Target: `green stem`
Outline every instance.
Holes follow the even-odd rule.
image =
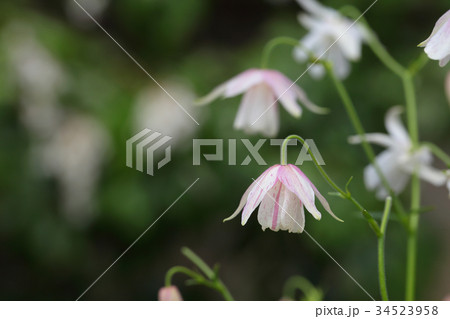
[[[368,159],[371,164],[375,169],[384,187],[394,199],[395,210],[404,226],[407,227],[407,217],[401,203],[393,191],[375,159],[375,154],[372,148],[365,138],[366,133],[361,122],[351,99],[343,83],[338,79],[333,70],[332,65],[328,62],[321,62],[325,67],[337,90],[353,126],[356,132],[361,138],[363,148]]]
[[[433,154],[446,164],[447,167],[450,168],[450,156],[448,155],[436,145],[428,142],[425,142],[421,144],[425,146],[433,153]]]
[[[178,273],[182,273],[190,277],[198,282],[202,282],[206,279],[205,278],[196,272],[185,267],[181,266],[174,266],[167,271],[165,279],[165,286],[167,287],[172,285],[172,279],[174,275]]]
[[[418,147],[418,130],[417,109],[416,100],[414,91],[414,87],[413,78],[410,72],[405,70],[404,74],[402,78],[404,88],[407,110],[408,129],[413,147],[413,150]]]
[[[186,256],[193,263],[210,279],[213,279],[215,275],[213,270],[196,254],[193,251],[186,247],[183,247],[181,250],[182,254]]]
[[[411,201],[411,214],[409,220],[409,229],[407,241],[407,253],[406,276],[406,287],[405,298],[407,301],[411,301],[415,299],[415,280],[416,274],[417,252],[417,237],[420,215],[420,181],[416,173],[412,176]]]
[[[261,68],[263,69],[267,68],[270,55],[273,49],[279,45],[284,44],[292,46],[296,46],[299,45],[299,41],[293,38],[282,36],[284,37],[278,37],[271,40],[266,44],[263,50],[261,64]]]
[[[307,147],[307,150],[313,161],[316,167],[319,171],[324,179],[328,182],[330,186],[336,190],[340,195],[343,198],[348,200],[358,208],[362,213],[375,233],[378,238],[380,235],[380,229],[378,224],[370,213],[352,196],[348,189],[345,191],[340,188],[329,176],[318,162],[316,158],[306,142],[305,143],[304,139],[297,135],[290,135],[283,141],[282,148],[282,165],[286,165],[287,151],[287,146],[290,139],[296,139],[301,142],[303,146]]]
[[[323,301],[323,294],[322,290],[315,287],[305,278],[301,276],[293,276],[287,280],[284,286],[283,293],[283,297],[289,297],[293,300],[295,300],[295,293],[297,289],[303,292],[306,301]]]
[[[225,300],[229,301],[233,301],[234,299],[228,289],[222,281],[218,278],[216,273],[197,255],[193,251],[186,247],[183,247],[181,250],[183,254],[195,264],[208,278],[212,288],[213,288],[220,292],[223,296]]]
[[[378,239],[378,269],[380,292],[383,301],[389,301],[386,282],[385,265],[385,238],[387,226],[391,209],[392,199],[391,197],[387,197],[386,199],[384,211],[382,219],[381,228],[381,235]]]

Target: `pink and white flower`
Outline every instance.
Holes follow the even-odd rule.
[[[270,137],[276,135],[279,129],[278,101],[293,116],[299,118],[302,113],[302,109],[297,101],[298,101],[313,112],[322,114],[328,111],[317,106],[308,99],[304,91],[293,82],[281,73],[275,70],[259,69],[250,69],[238,75],[214,89],[211,93],[197,101],[197,105],[202,105],[207,104],[221,96],[228,98],[236,96],[244,93],[234,124],[234,129],[242,129],[248,133],[260,133]]]
[[[435,60],[439,60],[439,65],[442,67],[446,65],[450,60],[450,9],[444,15],[439,18],[434,27],[431,34],[428,39],[427,39],[418,46],[426,48],[424,50],[430,59]]]
[[[161,301],[183,301],[183,299],[180,292],[177,287],[172,285],[173,286],[167,286],[160,288],[160,289],[158,293],[158,300]]]
[[[315,205],[315,196],[318,198],[325,210],[338,220],[341,220],[333,214],[328,203],[313,184],[298,167],[290,164],[286,165],[275,165],[266,170],[260,177],[254,181],[244,194],[236,211],[228,218],[223,221],[227,221],[236,217],[243,208],[241,221],[244,226],[254,210],[259,204],[258,217],[258,221],[261,225],[263,230],[268,228],[274,231],[283,230],[287,230],[294,233],[299,233],[303,232],[305,223],[304,206],[315,219],[320,220],[321,214]]]
[[[301,13],[298,17],[300,23],[310,31],[304,38],[300,40],[300,46],[296,47],[294,51],[294,58],[300,62],[304,62],[308,60],[308,55],[305,51],[305,49],[322,60],[327,60],[331,62],[337,77],[341,79],[346,78],[350,72],[350,61],[356,61],[360,59],[362,46],[367,37],[367,33],[361,24],[356,23],[340,14],[339,12],[331,8],[323,6],[318,2],[314,0],[296,0],[308,14]],[[309,72],[314,78],[321,78],[325,72],[323,65],[319,64],[310,65]]]
[[[402,109],[401,107],[393,107],[388,111],[385,121],[385,125],[389,135],[381,133],[370,133],[365,135],[365,140],[388,148],[379,154],[375,160],[391,189],[397,194],[401,192],[406,186],[412,173],[417,172],[422,179],[436,186],[440,186],[444,184],[446,180],[445,174],[431,166],[433,160],[431,152],[427,147],[423,146],[415,150],[412,149],[412,144],[408,133],[401,121],[400,116]],[[377,198],[384,199],[389,195],[388,191],[385,189],[377,172],[373,165],[368,165],[364,171],[364,179],[367,190],[375,190]],[[362,142],[361,136],[351,136],[348,141],[353,144]]]

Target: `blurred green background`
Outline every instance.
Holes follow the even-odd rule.
[[[336,264],[307,236],[261,230],[255,214],[244,228],[238,220],[222,223],[234,210],[246,188],[265,168],[252,163],[247,166],[230,166],[225,162],[204,162],[199,166],[192,166],[192,138],[249,138],[254,143],[259,137],[246,135],[231,128],[241,97],[214,102],[211,106],[195,109],[189,106],[192,100],[245,69],[259,66],[263,46],[271,38],[284,35],[301,39],[305,32],[295,19],[301,9],[295,1],[281,0],[78,0],[107,31],[199,121],[199,127],[174,104],[72,0],[2,0],[0,4],[0,275],[1,279],[0,298],[7,300],[74,300],[198,177],[200,181],[182,198],[84,296],[84,300],[155,300],[167,270],[174,265],[190,265],[180,253],[181,246],[189,246],[210,264],[220,263],[222,279],[237,300],[275,300],[280,299],[284,282],[292,275],[301,275],[323,289],[327,300],[369,300],[366,296]],[[364,189],[362,171],[367,162],[360,147],[347,144],[346,140],[353,130],[333,87],[327,78],[317,82],[306,75],[298,83],[315,103],[332,109],[331,115],[319,116],[306,111],[300,120],[294,119],[281,110],[281,129],[278,139],[294,133],[315,141],[325,161],[327,171],[342,186],[351,175],[355,177],[351,185],[354,195],[372,211],[380,212],[384,204]],[[373,296],[378,297],[376,254],[376,240],[365,222],[349,203],[327,195],[334,212],[346,222],[341,224],[326,215],[319,223],[308,214],[306,224],[308,232]],[[435,22],[448,9],[448,1],[380,0],[365,16],[392,54],[406,66],[423,51],[415,46],[429,35]],[[423,184],[423,205],[436,208],[423,215],[419,238],[418,299],[440,299],[450,292],[449,203],[448,190]],[[364,47],[362,60],[354,66],[346,83],[368,132],[384,132],[383,118],[387,109],[404,101],[400,81],[382,66],[368,48]],[[421,137],[450,151],[449,105],[445,97],[443,83],[447,68],[439,68],[436,61],[430,61],[417,78],[420,130]],[[145,126],[174,137],[172,161],[152,177],[125,166],[125,141]],[[405,231],[394,221],[389,224],[386,253],[388,284],[392,299],[403,299],[405,252]],[[292,48],[280,46],[272,56],[269,65],[295,80],[306,67],[292,61]],[[186,287],[182,275],[174,279],[186,300],[220,300],[220,296],[204,287]],[[310,162],[301,167],[324,194],[331,190],[318,174]],[[351,3],[364,11],[373,1],[334,0],[321,2],[336,8]],[[266,145],[261,152],[269,166],[279,162],[279,148]],[[247,155],[242,144],[238,143],[238,164]]]

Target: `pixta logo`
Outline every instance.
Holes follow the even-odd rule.
[[[144,129],[126,141],[126,166],[133,168],[144,173],[144,164],[146,161],[146,174],[153,176],[154,174],[154,166],[157,166],[158,170],[171,161],[171,146],[167,142],[172,139],[172,137],[163,135],[161,133],[148,129]],[[155,152],[159,150],[165,146],[164,153],[165,155],[163,159],[155,163]]]

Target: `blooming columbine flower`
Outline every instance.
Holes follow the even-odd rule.
[[[374,143],[387,147],[387,149],[378,155],[375,160],[380,169],[392,190],[396,193],[400,193],[405,187],[409,180],[411,174],[416,171],[421,178],[437,186],[445,184],[445,175],[440,171],[430,166],[432,159],[432,155],[428,148],[423,147],[413,150],[410,138],[400,119],[401,107],[394,107],[387,112],[385,123],[389,135],[381,133],[371,133],[365,135],[365,140]],[[376,195],[379,199],[383,199],[388,196],[388,192],[384,187],[373,165],[368,165],[364,171],[364,178],[367,189],[376,191]],[[353,136],[349,138],[349,143],[361,143],[363,139],[359,136]]]
[[[288,165],[275,165],[266,170],[259,178],[254,181],[244,194],[236,211],[228,218],[225,221],[232,219],[238,215],[242,209],[242,225],[245,225],[253,211],[260,205],[258,213],[258,221],[261,225],[263,230],[269,228],[274,231],[283,230],[287,230],[294,233],[302,233],[305,224],[304,207],[312,214],[315,219],[320,220],[322,215],[315,206],[315,196],[317,196],[325,210],[335,218],[339,220],[332,212],[328,203],[313,184],[298,167],[290,164]]]
[[[163,287],[159,289],[158,296],[158,300],[161,301],[183,301],[181,294],[177,287],[172,285],[172,286]]]
[[[442,67],[446,65],[450,60],[450,9],[444,15],[439,18],[435,25],[429,38],[423,42],[418,46],[425,47],[424,51],[430,59],[435,60],[439,60],[439,65]]]
[[[299,14],[298,18],[300,23],[310,31],[300,42],[300,46],[294,49],[294,58],[300,62],[305,62],[308,58],[308,54],[304,51],[306,50],[323,60],[327,60],[331,61],[335,72],[338,78],[342,79],[348,76],[350,69],[350,65],[349,61],[356,61],[360,58],[362,44],[366,36],[366,33],[361,25],[356,23],[352,25],[353,21],[343,16],[335,10],[324,6],[314,0],[297,0],[300,5],[305,9],[308,14]],[[314,64],[309,69],[311,75],[316,78],[322,77],[324,73],[324,67],[319,64]]]
[[[277,101],[279,100],[282,105],[289,113],[295,117],[301,117],[302,110],[297,100],[301,102],[307,108],[316,113],[326,113],[326,109],[321,108],[312,103],[307,97],[304,91],[298,86],[281,73],[275,70],[255,69],[250,69],[234,77],[228,81],[214,89],[211,93],[196,102],[200,105],[207,104],[220,96],[229,97],[233,97],[245,93],[238,111],[234,124],[235,129],[243,129],[248,133],[261,133],[267,136],[273,136],[277,134],[279,127],[279,118]]]

